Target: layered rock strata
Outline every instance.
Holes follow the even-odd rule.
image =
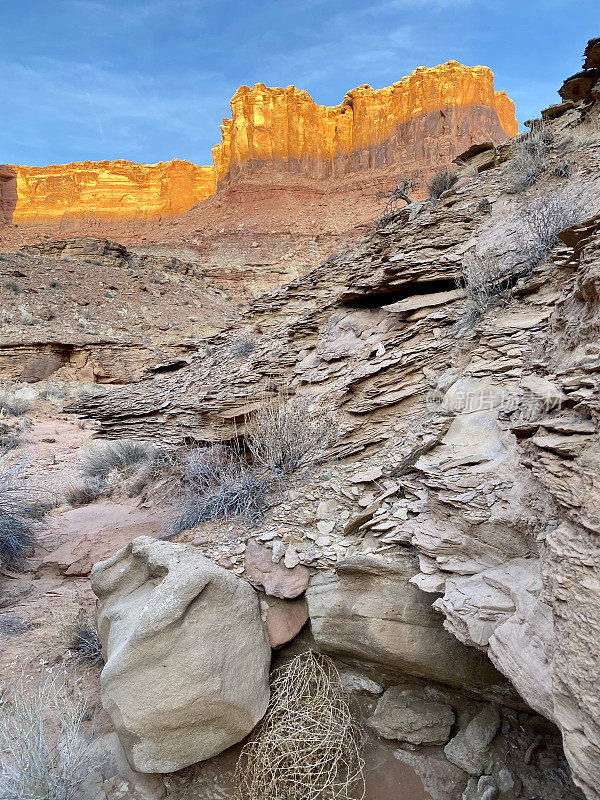
[[[186,161],[174,160],[151,165],[138,164],[123,160],[94,162],[90,161],[43,167],[13,166],[16,175],[18,200],[13,221],[20,223],[43,220],[52,222],[63,218],[136,219],[178,215],[215,192],[216,185],[213,167],[201,167]]]
[[[349,92],[340,105],[331,107],[316,104],[307,92],[292,86],[282,89],[260,85],[240,87],[231,101],[232,118],[223,120],[221,141],[213,150],[214,166],[200,166],[178,159],[153,165],[136,164],[126,161],[84,162],[44,167],[16,166],[18,201],[14,217],[16,223],[53,222],[64,219],[145,219],[178,215],[215,193],[216,189],[256,180],[277,184],[299,183],[388,170],[418,170],[428,173],[449,161],[479,139],[491,139],[496,143],[518,132],[513,103],[504,92],[495,92],[492,73],[487,67],[465,67],[454,61],[432,68],[421,67],[392,86],[377,90],[365,85]]]
[[[419,559],[411,582],[428,595],[448,631],[464,644],[484,652],[530,706],[560,726],[574,778],[592,800],[598,800],[599,712],[595,687],[599,656],[592,648],[598,625],[595,466],[599,423],[597,285],[600,178],[596,156],[597,140],[577,140],[578,127],[591,115],[589,106],[576,105],[551,122],[555,139],[539,184],[517,197],[507,191],[511,176],[510,147],[483,172],[464,176],[441,201],[411,204],[377,232],[276,293],[254,302],[242,328],[224,332],[179,372],[115,392],[109,400],[88,399],[73,409],[99,420],[103,436],[153,438],[173,444],[227,440],[243,431],[244,415],[257,408],[272,389],[274,374],[294,392],[337,405],[342,436],[331,453],[345,458],[301,506],[284,503],[254,535],[268,543],[275,557],[319,571],[308,590],[309,604],[322,585],[336,588],[336,608],[352,608],[346,558],[375,554],[391,560],[403,551]],[[490,250],[515,272],[511,303],[494,306],[469,328],[463,293],[455,288],[467,252],[491,259]],[[566,232],[544,262],[528,262],[534,238],[526,219],[557,202],[560,209],[575,209],[589,222]],[[410,640],[397,639],[400,652],[380,655],[379,667],[422,675],[426,663],[416,650],[410,663]],[[351,626],[343,642],[332,640],[313,604],[313,629],[323,648],[366,662],[368,654],[357,652]],[[231,349],[231,339],[241,331],[254,343],[250,355],[240,362]],[[554,168],[568,156],[573,171],[568,181]],[[384,562],[372,582],[382,584],[388,566]],[[381,629],[381,615],[374,612],[369,631]],[[476,691],[473,671],[464,684]],[[322,518],[323,505],[337,510]]]

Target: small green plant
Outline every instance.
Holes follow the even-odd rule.
[[[60,283],[57,279],[53,278],[48,281],[49,288],[59,288],[61,284]]]
[[[428,183],[429,194],[431,199],[438,199],[446,191],[452,188],[459,178],[458,172],[447,170],[445,170],[431,177]]]

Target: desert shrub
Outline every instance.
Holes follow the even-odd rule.
[[[271,687],[271,697],[266,714],[242,752],[236,771],[236,780],[242,800],[265,800],[272,797],[281,800],[345,800],[364,796],[363,761],[363,738],[359,727],[352,716],[338,672],[330,659],[311,652],[297,656],[276,672]]]
[[[437,199],[446,191],[454,186],[459,177],[457,172],[448,170],[445,170],[432,176],[428,183],[428,187],[430,198]]]
[[[68,685],[66,674],[61,670],[55,673],[47,672],[30,681],[21,676],[4,695],[0,720],[0,796],[5,800],[74,800],[81,784],[93,767],[90,747],[91,736],[85,734],[84,723],[89,717],[86,705],[75,688]]]
[[[232,447],[214,445],[207,448],[197,448],[189,453],[181,475],[182,495],[182,509],[172,526],[172,534],[195,527],[202,522],[214,519],[243,516],[251,523],[259,522],[269,506],[272,499],[280,490],[280,477],[268,470],[250,465],[238,446]]]
[[[508,302],[511,296],[512,271],[496,251],[488,251],[479,254],[472,250],[465,255],[462,264],[462,273],[457,279],[457,287],[464,292],[465,300],[465,310],[457,324],[458,329],[472,327],[487,310],[495,305]]]
[[[549,148],[553,140],[553,136],[549,127],[539,121],[529,133],[525,135],[513,145],[515,156],[508,164],[509,182],[509,191],[516,193],[520,192],[534,185],[539,179],[544,171]]]
[[[21,308],[21,324],[27,326],[31,326],[35,324],[35,320],[32,314],[26,308]]]
[[[56,279],[53,278],[48,281],[49,288],[59,288],[60,286],[60,282]]]
[[[571,128],[566,131],[564,137],[560,143],[561,149],[570,150],[575,150],[600,143],[600,117],[590,117],[586,121]]]
[[[399,209],[399,203],[402,202],[406,205],[410,205],[412,201],[410,194],[419,184],[420,177],[418,173],[410,175],[403,175],[399,176],[396,186],[389,192],[381,194],[381,198],[386,200],[383,212],[373,226],[374,230],[378,230],[385,227],[388,223],[394,219]]]
[[[76,398],[77,400],[102,396],[108,393],[109,389],[106,385],[94,383],[83,386],[77,393]]]
[[[76,656],[79,661],[84,662],[92,666],[101,666],[104,662],[102,650],[102,645],[98,634],[93,622],[89,619],[84,618],[77,621],[70,632],[68,643],[68,649]]]
[[[15,615],[6,615],[1,617],[0,618],[0,634],[7,636],[20,636],[30,631],[32,626],[30,622]]]
[[[17,448],[21,441],[21,435],[19,430],[8,426],[7,424],[0,422],[0,457]]]
[[[22,466],[18,465],[0,474],[0,561],[6,568],[16,571],[23,569],[29,552],[36,546],[36,527],[43,517],[44,509],[39,496],[35,497],[35,491],[24,486],[19,479]]]
[[[531,202],[521,209],[518,215],[518,221],[521,225],[524,252],[528,271],[532,270],[539,264],[546,259],[558,241],[558,234],[585,218],[586,210],[585,203],[581,197],[575,197],[564,189],[557,189]]]
[[[68,396],[68,389],[64,386],[50,383],[44,386],[39,392],[39,397],[46,400],[58,399],[62,399]]]
[[[247,358],[252,353],[256,346],[256,341],[249,333],[245,332],[239,335],[232,343],[230,347],[231,353],[238,358]]]
[[[132,440],[120,440],[103,442],[91,448],[83,454],[80,460],[80,465],[84,476],[89,479],[113,485],[133,475],[139,467],[150,462],[154,454],[154,449],[151,444]]]
[[[22,416],[31,410],[32,406],[32,402],[9,392],[2,391],[0,394],[0,412],[6,416]]]
[[[96,501],[106,487],[106,483],[100,479],[86,478],[84,477],[67,485],[65,492],[65,499],[68,504],[74,507],[83,506]]]
[[[572,173],[572,167],[571,163],[568,159],[564,159],[556,164],[553,170],[555,176],[563,179],[571,177]]]
[[[245,420],[245,441],[252,455],[254,462],[280,474],[290,474],[301,468],[316,464],[322,459],[327,448],[334,443],[338,435],[338,426],[336,417],[331,411],[311,402],[310,398],[302,396],[289,397],[281,392],[272,398],[265,398],[258,409]]]
[[[19,284],[15,281],[11,279],[12,280],[7,280],[3,282],[3,287],[10,291],[14,294],[20,294],[22,290]]]

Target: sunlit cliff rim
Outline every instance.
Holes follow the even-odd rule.
[[[223,119],[221,142],[213,148],[213,166],[202,166],[176,159],[151,165],[124,161],[89,161],[43,167],[15,166],[18,200],[13,222],[58,220],[64,217],[133,218],[173,216],[214,194],[218,188],[243,180],[248,173],[263,169],[273,172],[294,172],[318,178],[375,170],[382,167],[401,167],[406,160],[406,142],[428,133],[433,141],[421,157],[425,171],[436,167],[473,143],[470,138],[487,138],[497,141],[518,133],[514,102],[504,92],[495,92],[492,71],[484,66],[468,67],[453,61],[431,68],[420,67],[391,86],[376,90],[365,84],[347,93],[340,105],[330,107],[316,104],[308,92],[294,87],[241,86],[231,100],[232,119]],[[454,152],[435,151],[435,140],[442,129]],[[476,126],[469,125],[468,114],[479,116]]]

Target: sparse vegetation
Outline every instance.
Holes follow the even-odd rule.
[[[455,171],[445,170],[432,176],[428,183],[429,194],[431,199],[437,199],[446,191],[453,187],[459,177],[458,173]]]
[[[0,796],[5,800],[74,800],[81,784],[93,767],[90,745],[92,736],[86,735],[84,725],[89,716],[88,710],[76,687],[70,686],[64,669],[57,672],[47,672],[33,679],[22,677],[13,684],[3,697],[2,712],[0,719]]]
[[[585,202],[565,189],[557,189],[532,201],[521,208],[513,218],[520,238],[518,252],[507,252],[503,257],[492,249],[478,254],[473,250],[468,252],[463,261],[461,276],[457,280],[457,286],[465,292],[466,311],[457,322],[457,332],[470,328],[491,306],[506,303],[511,299],[513,286],[521,278],[531,274],[535,268],[547,258],[558,241],[558,234],[585,218],[586,211]]]
[[[105,441],[91,448],[82,455],[80,462],[81,468],[85,477],[93,481],[102,482],[107,485],[114,485],[132,476],[143,465],[152,461],[154,454],[154,449],[151,444],[132,440]]]
[[[247,358],[252,353],[256,346],[256,342],[254,338],[251,334],[244,332],[239,335],[232,343],[230,349],[233,355],[238,358]]]
[[[564,160],[557,163],[554,168],[553,172],[555,176],[564,179],[571,177],[572,173],[572,164],[568,159],[564,159]]]
[[[13,637],[19,636],[23,635],[31,630],[31,624],[26,620],[14,615],[5,615],[0,618],[0,634]]]
[[[5,423],[0,422],[0,457],[13,450],[19,446],[21,439],[21,435],[19,429],[11,427]]]
[[[236,771],[236,778],[242,800],[264,800],[269,797],[285,800],[347,800],[364,795],[363,767],[363,736],[351,712],[338,672],[330,659],[310,651],[296,657],[276,672],[271,687],[271,697],[266,714],[242,752]]]
[[[502,260],[499,254],[493,251],[489,251],[479,254],[473,250],[468,252],[463,260],[461,274],[457,280],[457,287],[463,291],[465,296],[465,311],[457,323],[457,329],[461,330],[471,328],[487,310],[495,305],[508,302],[511,296],[511,271]]]
[[[381,199],[386,199],[386,203],[382,214],[374,225],[374,229],[378,230],[386,226],[396,215],[399,210],[399,203],[402,202],[409,206],[412,202],[410,194],[419,184],[420,178],[417,172],[416,174],[399,177],[395,188],[389,192],[381,194]]]
[[[541,121],[536,121],[531,130],[513,145],[515,153],[514,157],[508,164],[509,182],[509,191],[516,194],[534,185],[544,172],[549,149],[553,141],[553,134],[549,126]]]
[[[32,407],[32,402],[11,392],[0,391],[0,414],[7,416],[13,416],[17,417],[22,416],[30,411]]]
[[[559,144],[560,148],[568,151],[575,150],[589,146],[600,144],[600,117],[590,117],[584,122],[579,124],[575,127],[569,128]]]
[[[18,571],[23,569],[30,551],[34,548],[36,541],[36,526],[41,520],[45,510],[40,502],[34,497],[34,491],[23,485],[20,480],[21,466],[17,466],[5,471],[0,476],[0,562],[9,570]]]
[[[255,462],[272,471],[282,474],[289,474],[299,469],[319,462],[323,456],[326,449],[336,441],[338,433],[338,425],[334,414],[304,396],[289,397],[281,392],[271,398],[265,398],[258,410],[246,419],[245,430],[245,440]]]
[[[22,290],[19,284],[14,280],[10,279],[3,282],[3,287],[11,292],[16,295],[20,294]]]
[[[60,283],[57,279],[51,278],[48,282],[49,287],[52,288],[60,288]]]
[[[35,324],[35,320],[33,315],[26,308],[20,308],[21,316],[21,324],[27,326],[31,326]]]
[[[262,518],[272,499],[280,490],[282,479],[268,470],[255,467],[249,464],[238,446],[213,445],[207,448],[198,448],[190,452],[186,459],[181,477],[183,496],[182,510],[173,524],[172,534],[195,527],[202,522],[214,519],[244,516],[249,523],[256,523]]]
[[[87,478],[83,478],[68,485],[65,492],[65,499],[68,504],[74,507],[84,506],[95,501],[106,487],[106,483],[101,480]]]
[[[279,393],[275,397],[265,399],[258,410],[246,419],[244,439],[245,450],[241,444],[201,447],[190,452],[179,470],[182,490],[182,510],[173,525],[172,532],[176,533],[212,519],[242,516],[252,524],[260,520],[268,508],[280,496],[286,475],[319,462],[328,446],[336,440],[338,431],[337,422],[333,414],[322,408],[312,408],[309,399],[301,397],[290,398]]]
[[[78,660],[92,666],[100,666],[104,663],[101,642],[95,627],[91,619],[84,618],[77,620],[70,634],[68,644],[69,650],[74,653]]]
[[[565,189],[557,189],[534,200],[520,210],[519,216],[522,226],[524,242],[524,251],[526,255],[526,268],[530,272],[540,263],[547,258],[551,251],[558,241],[557,237],[559,233],[585,218],[586,208],[584,200],[580,197],[575,197]]]

